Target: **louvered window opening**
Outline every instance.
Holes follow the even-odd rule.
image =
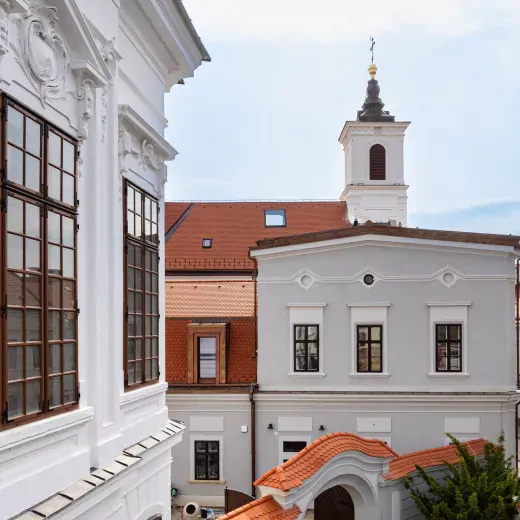
[[[370,149],[370,180],[386,180],[386,151],[384,147],[379,144],[374,144]]]

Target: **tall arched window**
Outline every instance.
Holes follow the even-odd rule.
[[[386,152],[384,147],[380,144],[374,144],[370,149],[370,180],[386,180]]]

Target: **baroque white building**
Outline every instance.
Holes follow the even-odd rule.
[[[37,4],[21,0],[0,0],[0,101],[1,105],[0,266],[1,323],[0,332],[0,519],[24,518],[149,520],[170,517],[171,448],[181,440],[184,425],[169,419],[165,403],[164,358],[164,262],[163,247],[165,166],[177,153],[165,139],[164,92],[191,75],[208,56],[180,0],[39,0]]]

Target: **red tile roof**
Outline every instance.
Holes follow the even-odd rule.
[[[229,520],[233,519],[240,520],[261,520],[265,519],[274,520],[294,520],[302,513],[297,504],[288,509],[284,509],[270,494],[259,499],[249,503],[223,516],[219,517],[219,520]]]
[[[408,454],[395,458],[390,464],[390,471],[382,477],[387,480],[397,480],[404,477],[412,472],[416,471],[416,465],[426,468],[445,465],[443,463],[449,463],[453,464],[459,462],[460,458],[455,445],[452,444],[447,446],[419,451]],[[468,449],[469,453],[478,456],[484,454],[484,446],[488,443],[483,439],[478,439],[463,443]]]
[[[165,205],[165,232],[167,232],[178,220],[191,204],[187,203],[170,203],[166,202]]]
[[[255,284],[251,281],[199,281],[195,282],[185,281],[166,281],[166,317],[242,317],[254,315],[254,294]]]
[[[166,243],[166,270],[251,270],[254,264],[249,258],[248,249],[261,239],[348,227],[345,202],[263,202],[193,203],[186,216]],[[264,213],[265,209],[286,209],[286,227],[277,227],[265,228],[264,223]],[[180,217],[189,205],[185,203],[175,203],[167,202],[165,206],[166,218],[165,230],[167,234],[173,225],[174,216]],[[212,238],[212,248],[202,249],[202,238]]]
[[[393,458],[399,455],[382,441],[375,439],[366,439],[350,433],[335,432],[324,436],[316,440],[290,459],[281,465],[273,468],[258,479],[253,485],[258,486],[265,486],[280,489],[284,492],[303,484],[303,481],[315,473],[330,460],[338,454],[348,451],[357,451],[373,457],[384,458]]]

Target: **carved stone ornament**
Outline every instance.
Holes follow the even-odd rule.
[[[156,153],[155,149],[153,145],[147,142],[147,140],[143,140],[142,145],[141,151],[143,163],[145,166],[157,173],[162,172],[164,167],[164,163],[159,160]]]
[[[102,135],[102,141],[104,144],[106,139],[107,123],[108,99],[108,87],[102,87],[101,106],[101,113]]]
[[[8,16],[10,8],[10,2],[7,0],[0,0],[0,56],[1,56],[7,53],[9,49],[9,21]]]
[[[20,65],[33,86],[39,93],[42,104],[45,108],[48,99],[60,99],[64,97],[64,89],[70,66],[70,60],[64,43],[61,37],[56,31],[57,11],[56,7],[38,6],[31,6],[29,12],[16,16],[16,24],[19,29],[18,43],[13,45],[16,55],[16,60]]]
[[[92,88],[95,86],[92,80],[86,80],[82,83],[77,85],[77,96],[79,111],[79,123],[80,127],[78,133],[78,138],[83,142],[88,136],[88,122],[93,116],[93,104],[94,98]]]

